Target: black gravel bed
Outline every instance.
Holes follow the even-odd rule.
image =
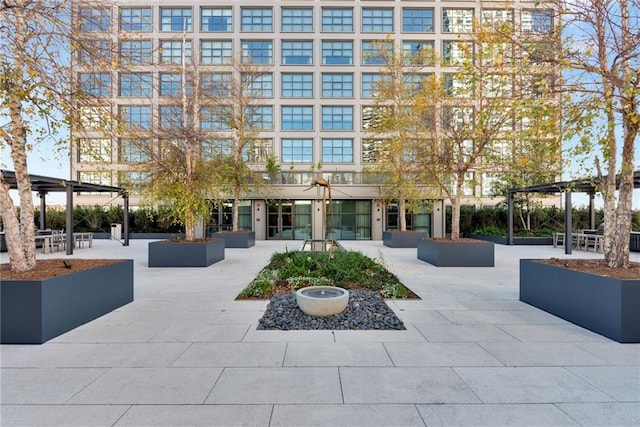
[[[371,291],[355,290],[350,292],[349,302],[346,309],[342,313],[329,316],[319,317],[306,315],[299,309],[294,292],[279,294],[272,297],[263,316],[259,321],[257,330],[352,330],[406,330],[404,324],[387,305],[379,293]]]

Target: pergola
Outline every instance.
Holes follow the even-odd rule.
[[[125,189],[118,187],[95,184],[37,175],[29,175],[31,186],[31,191],[38,193],[40,198],[40,228],[44,230],[46,221],[46,194],[53,192],[66,192],[66,254],[69,255],[73,254],[73,196],[74,192],[102,192],[117,193],[124,199],[123,246],[129,246],[129,196]],[[10,189],[17,189],[17,183],[15,171],[0,170],[2,177],[2,181],[8,185]]]
[[[594,198],[598,187],[604,180],[602,181],[596,177],[581,179],[534,185],[526,187],[509,190],[507,199],[508,205],[508,229],[507,244],[513,245],[513,198],[516,193],[535,193],[546,194],[565,193],[565,236],[564,241],[566,254],[572,254],[572,241],[571,237],[572,229],[572,205],[571,196],[573,192],[586,193],[589,195],[589,208],[590,228],[596,229],[595,220]],[[640,188],[640,171],[634,172],[633,183],[635,189]],[[617,179],[616,187],[620,186]]]

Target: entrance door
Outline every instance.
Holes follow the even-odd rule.
[[[268,201],[268,208],[267,239],[290,240],[302,240],[309,239],[311,235],[311,201],[301,200],[301,201],[279,200],[281,201]]]

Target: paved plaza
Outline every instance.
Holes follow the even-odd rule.
[[[76,249],[72,258],[134,258],[135,278],[135,302],[40,345],[1,345],[1,388],[0,425],[101,426],[497,426],[636,426],[640,425],[640,344],[620,344],[518,301],[519,258],[601,257],[592,253],[574,251],[573,256],[550,246],[495,246],[496,268],[438,268],[416,259],[416,249],[387,248],[379,241],[342,241],[343,246],[382,260],[422,300],[392,300],[387,303],[405,323],[406,331],[259,331],[255,329],[268,301],[234,301],[237,295],[268,261],[273,252],[299,249],[300,241],[259,241],[251,249],[226,249],[226,259],[207,268],[147,268],[147,241],[133,239],[127,248],[112,240],[95,240],[93,248]],[[37,256],[71,258],[60,252]],[[5,252],[1,262],[9,261]],[[640,254],[631,254],[639,262]]]

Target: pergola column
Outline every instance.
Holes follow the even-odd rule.
[[[40,202],[40,223],[39,227],[41,231],[42,230],[46,229],[46,196],[47,192],[45,191],[41,191],[39,192]]]

